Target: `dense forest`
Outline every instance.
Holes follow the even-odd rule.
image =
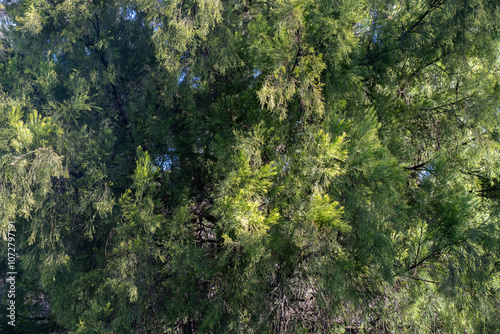
[[[500,2],[494,0],[5,0],[0,5],[0,260],[0,332],[7,333],[500,333]]]

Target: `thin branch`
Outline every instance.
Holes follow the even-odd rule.
[[[402,167],[407,170],[413,170],[415,171],[420,170],[425,168],[423,167],[427,164],[427,160],[426,162],[420,163],[420,164],[409,167]]]
[[[414,261],[414,263],[415,265],[420,255],[420,250],[422,245],[423,227],[423,219],[422,221],[420,231],[420,233],[418,245],[416,255]]]
[[[435,256],[440,254],[448,248],[454,245],[463,243],[467,241],[475,235],[479,228],[483,226],[490,218],[491,217],[488,217],[476,228],[467,236],[460,240],[455,241],[447,244],[433,251],[428,255],[422,259],[417,263],[414,264],[408,268],[408,271],[413,269],[419,266],[425,262],[426,261]]]
[[[438,0],[434,0],[431,5],[431,7],[426,10],[408,29],[403,29],[403,31],[401,35],[398,39],[398,41],[400,41],[409,34],[417,27],[421,24],[423,20],[431,14],[443,4],[443,2]]]
[[[426,111],[432,111],[436,110],[445,109],[448,107],[451,107],[456,105],[462,102],[466,102],[470,100],[475,96],[471,95],[455,101],[439,106],[430,108],[423,108],[419,110]]]
[[[15,158],[13,162],[10,163],[10,165],[14,165],[18,163],[21,160],[28,155],[35,153],[37,153],[41,151],[49,151],[52,149],[42,147],[32,151],[30,151],[22,155]]]
[[[404,275],[402,277],[412,278],[410,279],[426,282],[436,284],[440,284],[440,282],[436,281],[435,281],[424,279],[418,277],[412,276]]]

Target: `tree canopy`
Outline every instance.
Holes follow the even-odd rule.
[[[500,332],[500,69],[500,3],[495,0],[55,0],[4,0],[0,7],[0,233],[6,241],[9,222],[16,224],[17,263],[16,328],[2,315],[0,327],[1,332],[142,333],[488,333]],[[7,272],[7,242],[1,241],[2,273]],[[0,284],[3,297],[8,285]],[[7,307],[2,296],[2,313]]]

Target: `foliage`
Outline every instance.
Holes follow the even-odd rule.
[[[0,230],[5,240],[9,220],[16,223],[18,262],[17,328],[0,323],[0,330],[17,332],[136,333],[240,332],[251,333],[319,332],[324,333],[464,333],[491,333],[499,331],[500,248],[499,81],[500,4],[492,0],[361,1],[353,0],[228,0],[112,0],[90,1],[62,0],[10,0],[1,4],[0,102]],[[7,254],[7,242],[1,243],[2,254]]]

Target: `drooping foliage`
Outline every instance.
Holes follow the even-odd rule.
[[[10,0],[1,4],[0,101],[0,228],[4,240],[9,222],[15,222],[18,259],[17,292],[17,326],[13,329],[2,316],[1,332],[144,333],[294,333],[299,332],[350,333],[493,333],[499,331],[500,196],[499,131],[500,4],[492,0],[359,1],[355,0],[228,0],[100,0]],[[7,242],[1,242],[1,254],[7,254]],[[3,297],[7,285],[0,285]]]

